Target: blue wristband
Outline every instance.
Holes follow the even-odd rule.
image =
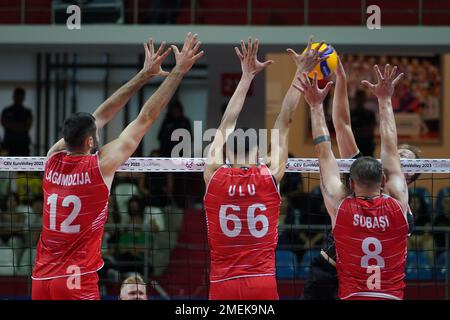
[[[330,141],[331,141],[330,136],[327,135],[323,135],[318,137],[313,140],[314,145],[317,145],[323,142]]]

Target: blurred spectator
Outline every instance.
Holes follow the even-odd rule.
[[[280,212],[279,219],[279,224],[283,226],[280,230],[279,235],[278,244],[280,247],[280,249],[286,249],[291,250],[298,256],[296,257],[301,257],[302,251],[300,247],[298,246],[298,242],[300,231],[299,229],[294,227],[299,225],[300,221],[299,216],[300,212],[292,207],[289,198],[284,195],[281,198]]]
[[[127,210],[127,206],[129,201],[131,197],[136,196],[140,196],[139,180],[137,178],[135,173],[125,172],[119,172],[116,174],[116,178],[113,183],[112,192],[115,195],[118,206],[118,211],[121,216],[122,223],[127,223],[129,218]]]
[[[1,229],[0,230],[0,240],[5,244],[9,245],[14,244],[13,246],[17,248],[22,247],[22,245],[25,241],[24,222],[25,224],[25,214],[20,211],[18,195],[16,193],[12,193],[8,195],[6,201],[5,206],[0,214]]]
[[[322,196],[316,196],[309,194],[304,194],[301,196],[296,198],[296,202],[295,207],[300,209],[300,225],[308,227],[308,229],[302,229],[299,236],[299,243],[304,246],[304,250],[315,249],[319,249],[319,248],[323,241],[325,236],[325,230],[322,230],[315,228],[310,229],[309,226],[314,226],[325,225],[329,223],[329,220]]]
[[[144,207],[141,198],[137,196],[132,196],[128,202],[129,224],[133,225],[122,232],[119,237],[117,261],[119,262],[119,270],[121,274],[129,272],[137,272],[145,274],[144,269],[146,260],[149,274],[152,274],[153,268],[150,263],[151,261],[151,257],[147,256],[147,261],[146,256],[150,254],[153,242],[151,231],[157,232],[157,224],[151,224],[155,229],[151,230],[148,225],[144,225]]]
[[[176,24],[178,15],[180,10],[181,0],[150,0],[149,19],[150,24]],[[163,1],[164,3],[167,6],[163,6]]]
[[[102,241],[102,255],[105,263],[103,268],[99,271],[99,275],[101,279],[107,279],[114,282],[118,281],[120,277],[119,278],[118,266],[115,257],[118,253],[118,245],[120,237],[120,227],[116,225],[121,223],[121,216],[119,212],[117,203],[116,199],[114,195],[110,195],[108,203],[108,217],[107,221],[105,225],[104,234]]]
[[[428,231],[418,230],[418,227],[431,227],[431,220],[430,216],[427,212],[424,198],[417,194],[412,194],[409,198],[409,205],[414,216],[415,230],[413,234],[408,240],[408,250],[422,250],[427,251],[427,253],[430,257],[430,261],[433,261],[433,239],[432,234]]]
[[[30,224],[30,229],[32,230],[30,235],[31,241],[31,245],[35,248],[37,244],[39,239],[42,223],[43,207],[43,198],[41,197],[37,197],[32,200],[30,213],[28,216],[28,223],[25,223],[26,227]]]
[[[31,111],[24,106],[23,103],[25,99],[25,90],[22,88],[15,88],[13,95],[13,105],[5,108],[2,113],[1,121],[4,128],[4,142],[3,140],[4,147],[7,151],[9,156],[30,156],[30,151],[29,149],[31,141],[29,134],[33,120]]]
[[[148,300],[147,294],[146,285],[142,277],[138,274],[131,276],[127,277],[122,283],[120,293],[119,300]]]
[[[303,193],[303,182],[301,173],[295,172],[288,172],[290,173],[286,173],[281,181],[280,186],[280,193],[284,195],[293,196]],[[289,153],[287,158],[294,158],[293,154]]]
[[[365,91],[361,90],[357,90],[355,96],[354,105],[355,109],[351,111],[351,123],[357,145],[364,156],[373,156],[374,152],[375,145],[374,138],[374,132],[376,121],[375,113],[367,109],[365,105],[366,103],[366,95]]]
[[[435,217],[434,222],[434,227],[450,227],[450,197],[443,197],[442,202],[442,212]],[[436,231],[434,233],[434,239],[436,251],[436,256],[437,256],[444,251],[449,251],[450,247],[447,247],[450,243],[447,243],[446,242],[446,232]],[[450,242],[450,234],[448,234],[449,239],[447,240]]]
[[[170,201],[172,195],[173,189],[173,184],[172,175],[162,172],[149,172],[144,174],[143,179],[140,179],[139,184],[139,188],[143,196],[145,202],[145,206],[164,207],[168,205]],[[153,150],[149,156],[152,157],[161,157],[160,150]]]
[[[183,107],[180,101],[177,100],[171,103],[167,113],[160,128],[158,135],[158,139],[160,143],[160,151],[162,157],[170,157],[173,149],[180,141],[172,141],[171,138],[173,132],[178,129],[186,129],[192,136],[191,120],[184,115]],[[186,157],[190,157],[192,154],[183,154],[179,156]]]
[[[17,178],[15,179],[16,183],[17,193],[19,198],[19,202],[24,203],[35,198],[43,196],[42,191],[42,173],[38,172],[17,172]]]

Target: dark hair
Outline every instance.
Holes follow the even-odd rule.
[[[372,157],[366,156],[357,159],[353,162],[350,168],[350,178],[355,182],[360,185],[364,185],[369,186],[377,185],[381,183],[383,174],[383,168],[381,163],[376,159]]]
[[[25,97],[25,89],[21,87],[18,87],[14,89],[13,95],[15,98],[18,94],[19,95],[23,98]]]
[[[66,144],[69,149],[77,149],[82,147],[84,142],[86,138],[90,136],[95,137],[96,133],[96,129],[95,118],[91,114],[83,112],[73,113],[69,118],[67,118],[64,122],[63,130],[64,140]]]
[[[144,206],[141,197],[137,196],[138,195],[133,195],[133,196],[129,198],[127,205],[128,210],[128,214],[131,216],[142,216],[143,218],[144,212]],[[131,203],[133,202],[137,202],[139,205],[139,211],[135,213],[136,212],[132,212],[131,207]]]

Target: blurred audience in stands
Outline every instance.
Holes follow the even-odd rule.
[[[366,92],[362,90],[357,90],[355,94],[354,104],[353,109],[351,112],[351,123],[355,138],[357,144],[360,149],[361,153],[365,156],[373,156],[375,147],[375,133],[376,117],[374,112],[366,108],[366,104],[367,100],[366,96]]]
[[[149,18],[149,23],[154,24],[176,24],[178,15],[180,11],[181,0],[149,0],[149,4],[150,3],[148,16]]]
[[[33,118],[31,111],[23,105],[26,94],[24,88],[15,88],[13,95],[13,105],[4,108],[1,117],[1,122],[4,129],[3,147],[5,148],[9,156],[30,156],[30,148],[31,140],[29,134],[29,130],[32,128]]]
[[[145,274],[144,269],[145,259],[148,263],[148,273],[151,274],[153,270],[151,263],[152,259],[151,254],[151,250],[153,243],[153,233],[159,231],[156,223],[151,223],[150,225],[144,224],[144,206],[142,200],[139,196],[132,196],[128,202],[129,227],[124,229],[120,234],[118,244],[118,253],[115,260],[120,261],[118,268],[121,274],[129,272],[137,272]]]
[[[450,227],[450,197],[442,197],[442,212],[437,214],[435,217],[433,227]],[[447,233],[447,239],[446,236],[446,232],[440,231],[434,231],[434,236],[436,255],[440,254],[444,251],[448,251],[450,243],[450,234]]]
[[[431,227],[432,222],[429,214],[426,209],[426,206],[424,198],[417,194],[412,194],[409,198],[409,205],[414,216],[414,223],[416,228],[412,236],[408,240],[408,248],[411,250],[422,250],[426,251],[432,262],[433,256],[433,236],[430,229],[429,231],[418,230],[417,227]]]

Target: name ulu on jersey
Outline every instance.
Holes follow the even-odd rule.
[[[63,186],[73,186],[91,184],[91,179],[88,172],[77,173],[71,174],[64,174],[51,170],[46,174],[45,179],[51,183]]]

